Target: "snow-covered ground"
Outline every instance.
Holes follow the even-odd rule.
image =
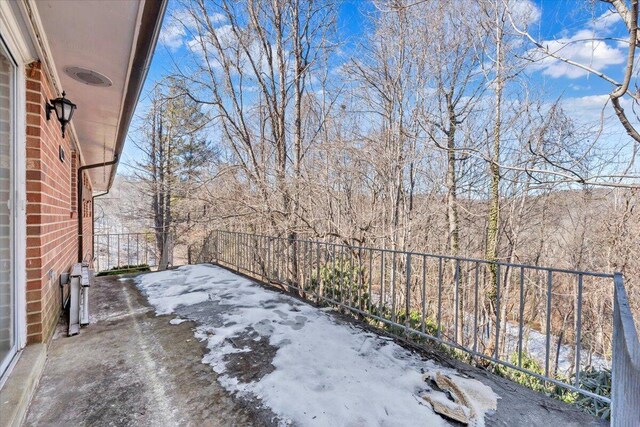
[[[550,364],[552,371],[558,356],[558,372],[567,375],[573,374],[573,370],[575,354],[574,346],[564,344],[560,346],[560,354],[556,356],[557,348],[557,337],[552,334],[550,349]],[[524,332],[528,337],[523,346],[526,354],[533,358],[542,366],[544,367],[546,351],[546,335],[533,329]],[[588,349],[582,348],[581,353],[581,366],[583,369],[588,365],[599,370],[611,368],[611,362],[600,356],[592,354],[589,362]],[[509,354],[513,353],[517,351],[519,328],[517,324],[507,323],[507,344],[506,349]]]
[[[495,408],[498,397],[489,387],[475,380],[463,377],[403,348],[392,341],[333,317],[331,313],[308,305],[292,297],[270,290],[216,266],[198,265],[181,267],[175,270],[146,274],[138,277],[137,284],[159,315],[175,313],[173,324],[186,319],[196,322],[195,336],[206,341],[209,352],[203,360],[219,374],[219,381],[229,391],[241,397],[258,401],[278,416],[282,425],[321,426],[399,426],[415,425],[436,426],[448,424],[423,398],[426,394],[434,401],[446,400],[445,394],[432,388],[425,378],[448,377],[470,402],[464,410],[473,419],[471,425],[483,426],[485,412]],[[247,357],[254,351],[259,358],[261,342],[275,350],[267,371],[246,381],[238,373],[237,358]]]

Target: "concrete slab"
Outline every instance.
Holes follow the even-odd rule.
[[[22,350],[18,357],[17,361],[5,383],[0,391],[0,427],[17,426],[21,425],[27,412],[28,407],[44,368],[46,359],[46,344],[35,344],[28,346]]]
[[[175,316],[157,316],[132,282],[108,277],[97,279],[91,293],[92,324],[75,337],[66,338],[63,326],[50,345],[48,362],[25,423],[29,426],[61,426],[65,425],[126,426],[244,426],[279,425],[277,417],[254,400],[241,399],[231,395],[220,386],[211,367],[200,362],[208,350],[194,338],[192,321],[173,325],[168,322]],[[479,369],[449,358],[435,351],[401,342],[404,346],[445,366],[449,366],[490,386],[500,397],[497,412],[487,417],[487,425],[506,426],[593,426],[607,424],[572,407]],[[252,351],[235,354],[232,366],[237,367],[237,377],[244,381],[251,381],[269,372],[276,349],[265,342],[251,340]],[[188,310],[202,310],[202,316],[221,316],[224,306],[204,302]],[[359,323],[354,319],[336,314],[336,322]]]
[[[216,381],[216,376],[210,367],[201,363],[205,348],[193,337],[192,324],[169,325],[169,316],[156,316],[131,282],[122,282],[113,277],[98,279],[90,294],[91,324],[81,329],[80,334],[73,337],[66,337],[66,325],[60,325],[50,345],[47,364],[24,425],[29,426],[65,426],[80,425],[103,426],[248,426],[269,424],[274,415],[250,407],[228,395]]]

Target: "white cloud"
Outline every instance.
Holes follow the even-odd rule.
[[[604,94],[602,95],[590,95],[579,97],[571,97],[563,99],[562,102],[563,107],[574,117],[579,117],[581,121],[591,122],[591,123],[600,121],[604,108],[604,116],[607,117],[611,113],[605,106],[609,99],[609,95]]]
[[[538,6],[530,0],[511,0],[508,5],[511,16],[517,26],[525,28],[530,25],[538,22],[541,16],[541,12]]]
[[[191,12],[185,9],[178,9],[173,12],[169,18],[165,22],[159,36],[159,43],[165,46],[171,51],[175,51],[188,44],[187,40],[189,33],[194,31],[197,27],[198,23]],[[210,13],[209,18],[213,25],[218,25],[226,22],[226,18],[223,14],[217,13]]]
[[[586,40],[582,35],[578,34],[571,38],[565,38],[543,42],[549,51],[565,58],[599,71],[602,71],[612,65],[616,65],[624,63],[625,59],[625,55],[621,49],[614,47],[603,41]],[[575,79],[590,74],[586,70],[551,57],[547,55],[539,61],[544,74],[555,78],[564,77]]]
[[[589,28],[595,31],[603,33],[609,33],[614,27],[620,23],[622,23],[622,19],[618,13],[613,11],[607,11],[589,23]]]
[[[577,91],[587,91],[591,89],[591,87],[592,86],[588,85],[570,84],[569,86],[572,90]]]
[[[541,41],[542,45],[551,53],[599,71],[604,71],[607,67],[624,63],[626,59],[625,44],[603,40],[603,38],[609,36],[621,23],[621,18],[617,13],[607,12],[588,23],[586,27],[575,32],[574,34],[551,40]],[[544,74],[555,78],[566,77],[572,79],[580,78],[590,73],[583,69],[547,55],[547,54],[539,49],[535,49],[530,52],[532,58],[538,61],[538,67]]]
[[[214,13],[209,15],[210,20],[212,24],[220,24],[227,21],[226,16],[220,13]]]
[[[613,139],[622,143],[627,142],[631,144],[636,144],[627,135],[624,129],[617,118],[609,100],[609,94],[602,94],[600,95],[590,95],[578,97],[569,97],[562,99],[561,103],[564,110],[575,122],[578,126],[590,128],[595,131],[601,128],[602,132],[601,138],[606,139]],[[640,127],[638,120],[633,112],[633,101],[627,98],[621,98],[621,105],[625,110],[629,120],[636,128]]]
[[[171,51],[175,51],[183,45],[186,34],[185,29],[183,25],[171,19],[167,21],[163,27],[160,33],[159,38],[159,43],[165,46]]]
[[[184,44],[187,49],[194,54],[195,59],[203,62],[206,56],[208,60],[206,66],[218,71],[223,70],[225,59],[230,59],[229,72],[235,77],[241,74],[245,77],[244,85],[249,84],[247,80],[256,78],[252,62],[263,77],[270,76],[273,70],[276,79],[281,70],[277,62],[270,64],[266,50],[260,41],[255,39],[248,41],[239,39],[231,24],[226,23],[214,27],[215,35],[220,43],[221,50],[225,52],[224,57],[220,56],[219,50],[213,43],[208,34],[202,36],[195,34],[184,39]],[[285,63],[285,71],[289,77],[293,72],[293,62],[288,59],[291,51],[284,51]],[[276,52],[276,46],[271,44],[271,51]]]

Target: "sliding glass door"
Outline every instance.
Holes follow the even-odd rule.
[[[0,37],[0,378],[2,377],[16,352],[16,284],[14,278],[14,222],[14,184],[15,167],[14,153],[15,141],[16,75],[17,69],[16,65]]]

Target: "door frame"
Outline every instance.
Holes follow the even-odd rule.
[[[16,64],[14,88],[15,92],[13,110],[14,114],[13,121],[15,131],[13,137],[13,256],[13,270],[15,306],[14,321],[16,347],[13,360],[7,367],[4,373],[0,375],[0,385],[9,374],[22,349],[27,342],[26,305],[26,130],[26,65],[32,63],[36,57],[22,13],[16,7],[16,3],[0,1],[0,42]]]

